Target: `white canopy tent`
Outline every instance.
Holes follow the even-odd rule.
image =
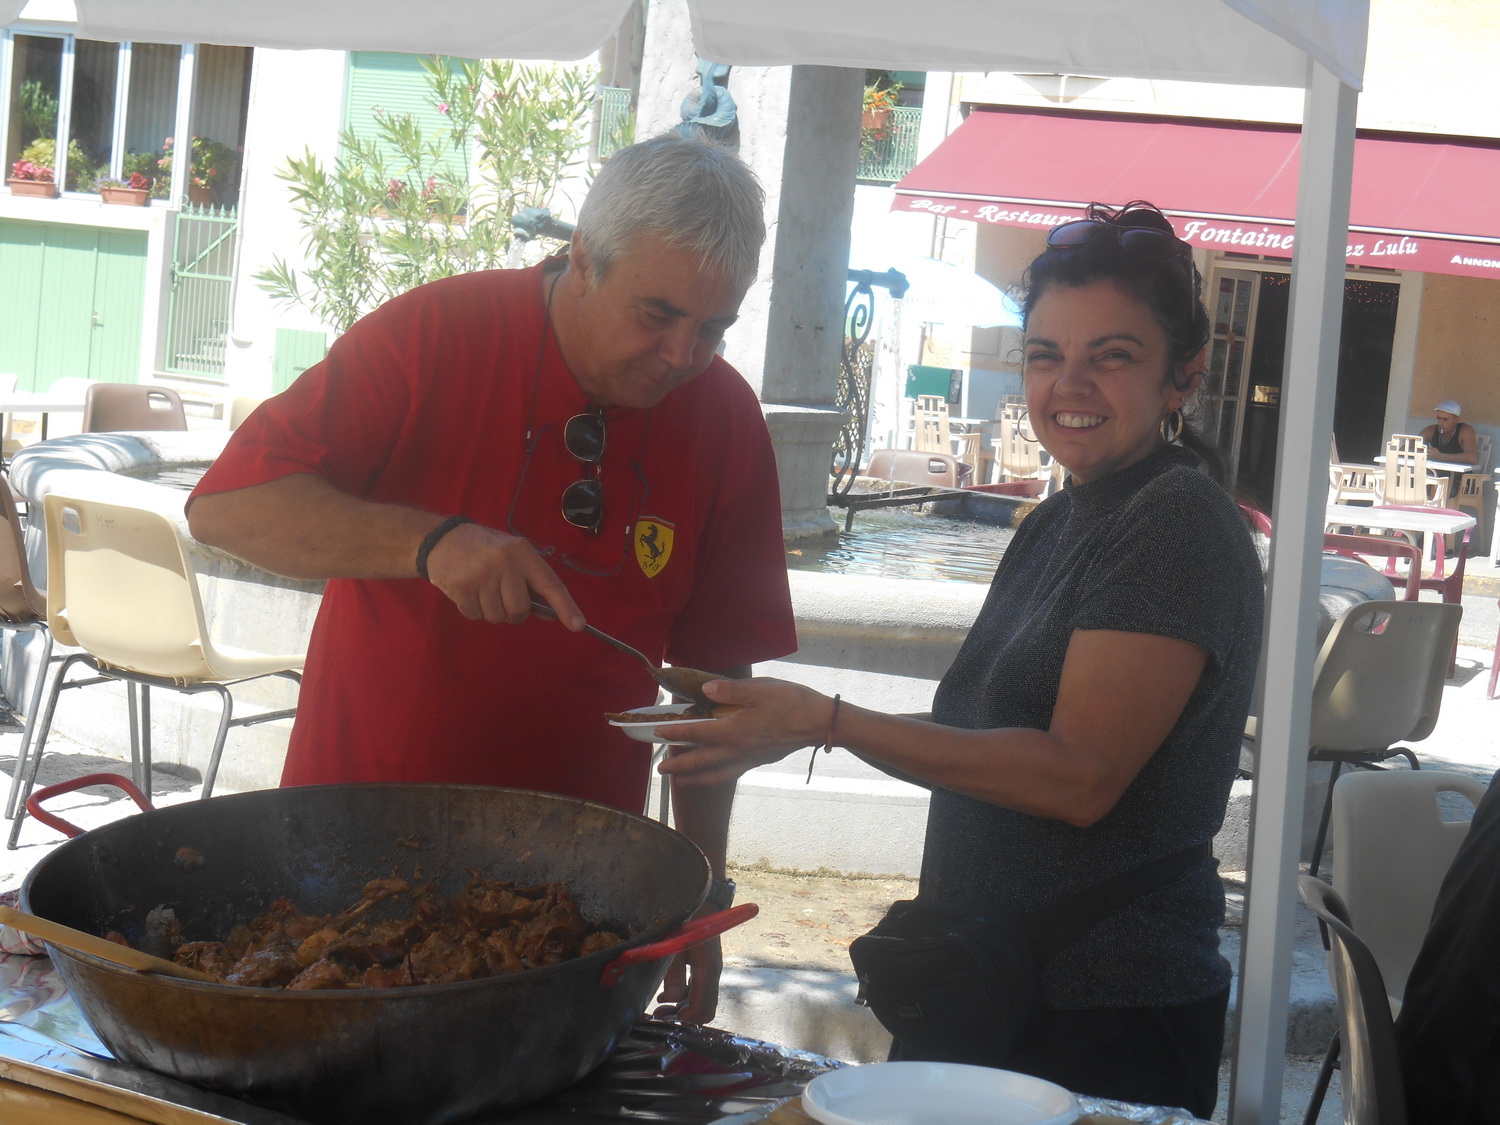
[[[1275,502],[1266,649],[1277,657],[1267,664],[1250,847],[1252,886],[1246,916],[1231,1120],[1241,1125],[1278,1120],[1290,971],[1293,895],[1302,812],[1314,647],[1313,625],[1326,485],[1323,463],[1331,436],[1357,93],[1362,80],[1369,0],[986,0],[818,2],[803,0],[674,0],[688,4],[698,51],[707,59],[742,65],[804,64],[930,70],[1039,72],[1300,87],[1306,90],[1292,293]],[[588,54],[611,37],[637,0],[429,0],[416,9],[404,0],[264,0],[238,5],[188,0],[76,0],[79,35],[85,38],[278,47],[440,52],[471,56],[571,59]],[[0,27],[16,19],[26,0],[0,0]]]

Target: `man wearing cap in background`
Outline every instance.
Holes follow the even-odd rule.
[[[1438,404],[1435,410],[1436,423],[1423,429],[1421,435],[1427,446],[1427,459],[1472,464],[1479,462],[1476,432],[1472,426],[1461,421],[1462,407],[1456,400],[1448,399]]]

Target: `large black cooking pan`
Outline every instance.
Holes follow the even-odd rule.
[[[22,886],[24,909],[97,935],[115,929],[140,943],[148,910],[171,905],[187,940],[216,940],[284,896],[306,912],[334,912],[359,899],[368,879],[393,873],[456,893],[475,875],[526,883],[568,880],[586,916],[626,926],[633,937],[625,946],[509,976],[448,984],[326,992],[293,992],[190,981],[134,971],[64,947],[50,951],[73,996],[103,1041],[118,1058],[211,1088],[279,1107],[314,1121],[436,1125],[544,1096],[577,1080],[601,1061],[651,1001],[676,950],[753,914],[753,907],[727,912],[688,936],[676,932],[705,899],[711,875],[704,856],[690,840],[659,823],[586,801],[527,791],[463,786],[377,784],[304,787],[243,793],[146,812],[76,836],[39,863]]]

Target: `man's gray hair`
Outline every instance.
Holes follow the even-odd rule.
[[[730,150],[709,141],[667,132],[615,152],[604,164],[580,209],[575,236],[599,280],[606,275],[616,259],[642,237],[658,237],[674,248],[696,254],[705,266],[745,290],[754,280],[765,235],[764,192],[752,170]]]

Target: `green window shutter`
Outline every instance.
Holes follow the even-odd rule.
[[[278,393],[286,389],[305,370],[323,359],[328,350],[327,338],[324,332],[277,328],[273,361],[273,392]]]
[[[404,162],[399,154],[383,142],[374,111],[379,108],[389,115],[411,115],[426,141],[446,139],[450,128],[449,119],[437,109],[422,61],[423,56],[380,52],[350,52],[345,126],[363,140],[376,143],[391,170],[400,168]],[[448,175],[462,182],[467,178],[465,166],[456,158],[446,169]]]

